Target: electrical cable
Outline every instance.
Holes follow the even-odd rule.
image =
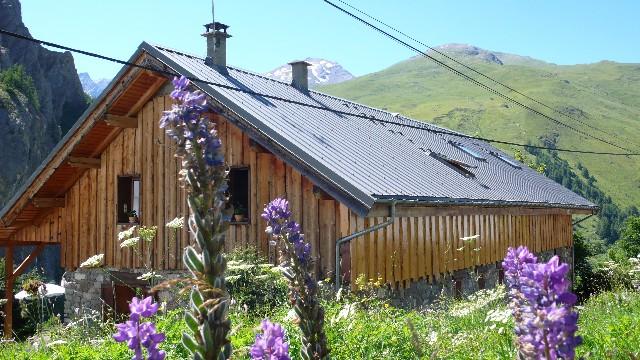
[[[485,78],[490,80],[495,83],[548,109],[590,128],[621,140],[638,147],[639,145],[629,141],[616,135],[584,122],[568,114],[527,95],[524,93],[494,78],[489,76],[466,64],[429,45],[422,42],[391,25],[369,14],[362,10],[355,7],[343,0],[335,0],[345,5],[369,18],[417,43],[448,59]]]
[[[366,25],[408,48],[422,55],[455,74],[494,94],[508,101],[547,119],[557,124],[565,127],[577,133],[617,148],[628,151],[633,151],[627,148],[622,147],[611,142],[583,131],[530,107],[496,90],[481,82],[437,59],[409,44],[401,39],[372,24],[343,8],[335,4],[328,0],[323,0],[323,1]]]
[[[209,81],[193,77],[185,77],[195,83],[200,83],[261,97],[285,102],[347,116],[352,116],[382,123],[417,129],[437,134],[453,136],[468,139],[494,143],[513,146],[572,153],[598,155],[621,156],[640,156],[640,153],[635,153],[631,152],[627,153],[601,152],[585,150],[558,148],[554,148],[529,144],[523,144],[514,142],[467,135],[450,131],[434,129],[419,125],[415,125],[386,120],[371,116],[333,109],[318,105],[310,104],[277,96],[261,93],[224,84]],[[109,61],[131,67],[139,68],[165,75],[178,77],[183,75],[176,72],[158,69],[83,50],[77,49],[62,45],[14,33],[4,29],[0,29],[0,34],[3,34],[36,43]]]

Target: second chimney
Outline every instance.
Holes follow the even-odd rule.
[[[204,25],[206,30],[202,36],[206,37],[207,41],[207,57],[204,63],[210,66],[214,65],[219,66],[226,71],[226,39],[232,37],[227,32],[228,26],[218,22]]]
[[[305,61],[296,61],[289,63],[292,68],[292,80],[291,85],[302,91],[308,91],[308,66],[311,66],[311,64]]]

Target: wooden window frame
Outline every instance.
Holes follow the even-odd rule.
[[[242,221],[235,221],[232,213],[230,221],[230,225],[248,225],[252,224],[253,217],[250,210],[252,205],[251,190],[251,170],[250,166],[246,165],[236,165],[229,167],[229,174],[233,170],[246,170],[247,174],[247,213],[246,220]]]
[[[116,201],[116,211],[115,215],[116,219],[116,225],[140,225],[140,213],[143,211],[141,197],[143,184],[141,180],[141,176],[138,174],[123,174],[117,176],[115,191],[116,191],[115,197]],[[120,178],[127,178],[131,179],[131,201],[133,204],[133,195],[134,197],[133,185],[135,181],[139,181],[139,191],[140,199],[138,213],[137,212],[138,221],[134,223],[126,222],[121,222],[119,218],[119,182]]]

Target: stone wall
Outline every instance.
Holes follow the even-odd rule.
[[[385,289],[380,296],[389,299],[394,306],[409,308],[418,308],[430,305],[440,297],[462,297],[467,296],[481,289],[491,289],[503,282],[503,276],[500,262],[487,265],[457,271],[452,274],[443,274],[439,280],[432,279],[429,281],[424,279],[413,281],[403,288],[395,289]],[[553,255],[558,255],[561,261],[570,264],[570,274],[573,274],[573,248],[560,248],[537,254],[539,261],[548,261]]]
[[[110,310],[110,306],[102,299],[103,287],[113,287],[117,284],[127,283],[135,287],[147,285],[148,283],[135,278],[147,271],[143,270],[90,269],[77,269],[76,271],[64,273],[61,284],[65,289],[64,321],[72,321],[78,318],[85,317],[100,319]],[[166,290],[158,292],[157,298],[160,303],[165,302],[167,309],[172,309],[182,305],[175,292]],[[162,276],[161,281],[184,277],[188,274],[183,271],[159,271],[158,274]]]

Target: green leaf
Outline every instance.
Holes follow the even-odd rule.
[[[194,333],[198,332],[199,323],[195,317],[189,312],[185,312],[184,317],[185,322],[190,330]]]
[[[196,358],[198,354],[202,357],[203,352],[204,353],[203,349],[190,334],[184,333],[183,332],[182,339],[182,343]]]

